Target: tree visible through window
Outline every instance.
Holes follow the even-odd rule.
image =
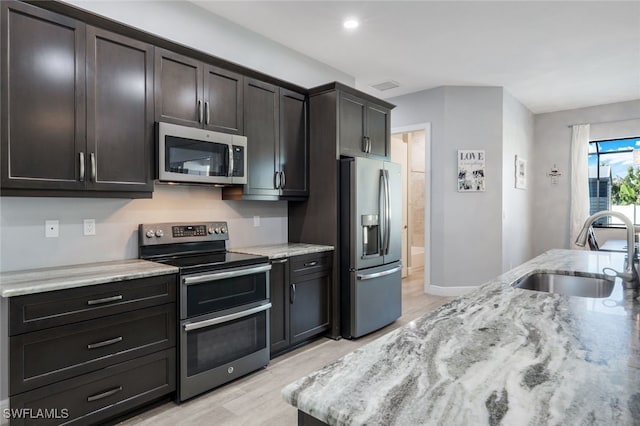
[[[632,138],[589,142],[589,179],[590,213],[606,210],[617,211],[626,215],[635,224],[640,224],[640,137]],[[622,224],[615,218],[606,217],[600,219],[597,224],[603,226]]]

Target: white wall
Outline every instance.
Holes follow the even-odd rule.
[[[502,268],[504,272],[532,258],[531,224],[534,213],[531,209],[533,198],[533,191],[531,177],[534,135],[534,116],[527,108],[506,91],[504,91],[503,104],[503,162],[502,166],[503,182],[502,205],[503,210],[502,237]],[[515,189],[515,155],[527,161],[527,189]]]
[[[355,87],[355,78],[341,71],[268,39],[243,27],[239,26],[192,3],[184,1],[140,1],[68,0],[64,2],[97,14],[221,58],[307,88],[333,81],[339,81]]]
[[[570,162],[571,124],[592,123],[591,134],[592,139],[603,139],[636,136],[640,135],[640,100],[632,101],[536,115],[534,128],[535,142],[533,165],[530,169],[530,180],[534,194],[533,207],[532,247],[534,256],[553,248],[573,248],[569,241],[570,179]],[[557,185],[552,185],[547,175],[555,163],[562,175]]]
[[[425,122],[431,122],[431,164],[432,192],[427,207],[431,212],[431,271],[428,281],[429,292],[436,294],[458,294],[478,285],[502,272],[501,252],[502,248],[502,137],[503,89],[490,87],[443,87],[389,99],[396,107],[391,114],[392,128],[403,127]],[[486,191],[479,193],[457,193],[457,153],[458,149],[485,149],[487,161]]]

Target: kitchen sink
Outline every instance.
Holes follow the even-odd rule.
[[[610,296],[614,287],[614,280],[599,278],[549,273],[535,273],[517,281],[513,286],[518,288],[544,292],[556,293],[564,295],[594,298],[605,298]]]

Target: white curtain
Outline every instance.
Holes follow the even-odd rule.
[[[570,235],[569,248],[574,249],[580,249],[574,243],[586,219],[589,215],[588,170],[588,148],[590,136],[590,124],[581,124],[572,126],[571,163],[571,195],[570,218]]]

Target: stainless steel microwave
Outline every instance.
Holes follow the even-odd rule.
[[[220,184],[224,185],[237,184],[247,184],[247,137],[234,135],[160,122],[158,126],[158,180],[166,182],[179,182]]]

